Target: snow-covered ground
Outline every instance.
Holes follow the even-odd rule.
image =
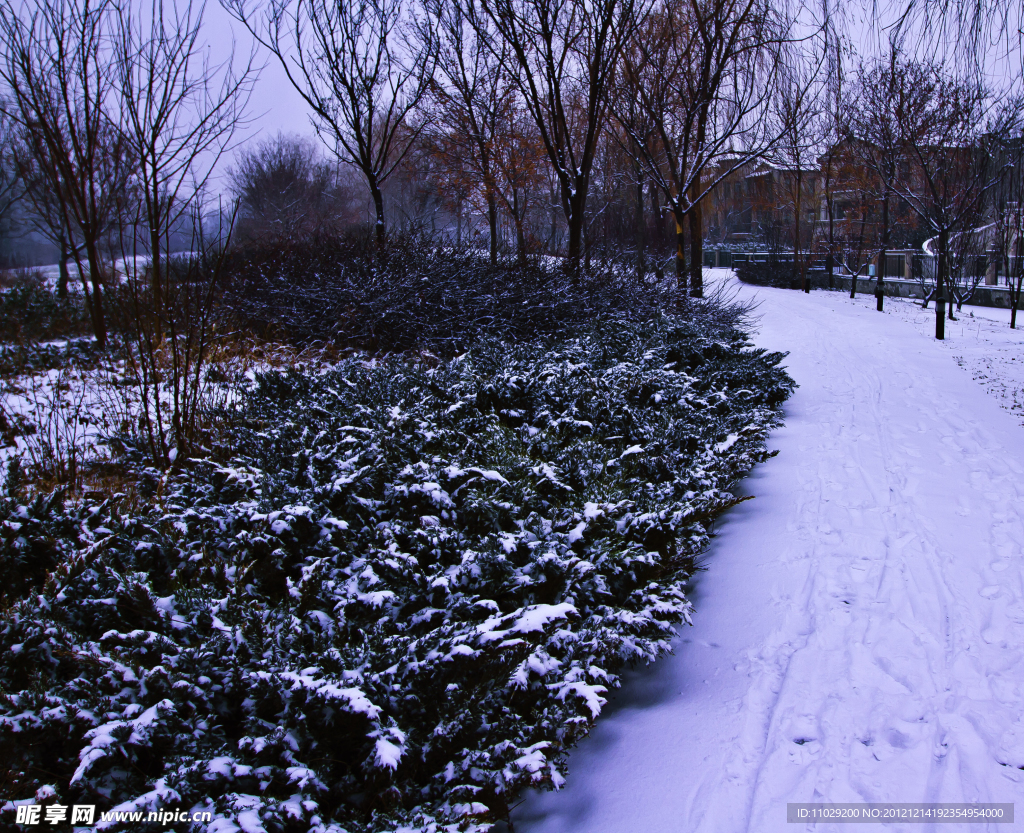
[[[113,260],[113,273],[119,282],[125,276],[142,267],[148,266],[151,258],[147,255],[132,256]],[[60,277],[60,265],[55,263],[34,267],[29,267],[26,271],[39,274],[44,280],[51,291],[55,291]],[[68,267],[70,280],[68,286],[70,292],[79,293],[81,289],[80,279],[74,261],[68,261]],[[188,258],[196,253],[186,251],[170,253],[172,258]]]
[[[516,833],[766,833],[806,829],[786,822],[787,802],[1014,802],[1024,814],[1024,428],[1020,426],[1024,353],[1024,332],[1008,330],[1008,311],[968,308],[941,344],[931,338],[934,313],[888,298],[886,313],[878,314],[870,294],[852,301],[842,293],[743,288],[740,295],[760,299],[757,344],[791,352],[786,364],[800,387],[786,406],[786,423],[769,442],[781,454],[756,469],[742,487],[757,498],[730,511],[692,589],[696,624],[681,633],[674,656],[631,673],[588,739],[570,757],[568,786],[559,793],[530,794],[513,815]],[[871,828],[911,831],[1009,830],[1013,825],[897,824]],[[820,831],[862,828],[821,824],[805,828]]]
[[[77,465],[103,460],[109,452],[102,438],[117,433],[121,425],[137,422],[142,411],[141,393],[134,375],[123,359],[115,356],[87,368],[71,364],[59,368],[8,376],[0,380],[0,413],[16,435],[0,437],[0,472],[4,471],[11,457],[20,456],[25,464],[48,469],[74,458]],[[286,368],[321,373],[333,366],[331,357],[318,350],[298,351],[283,345],[262,344],[248,353],[240,349],[225,356],[208,355],[202,396],[204,407],[215,408],[235,402],[242,389],[254,381],[259,373]],[[160,386],[164,417],[169,420],[173,412],[170,379]],[[64,350],[68,345],[67,339],[40,344]]]
[[[942,345],[952,353],[955,360],[1000,401],[1002,406],[1016,415],[1020,423],[1024,426],[1024,330],[1009,328],[1010,310],[986,307],[964,306],[961,313],[953,312],[958,321],[946,321],[946,339]],[[909,299],[885,299],[886,311],[914,324],[920,333],[926,337],[934,335],[934,305],[925,310]],[[875,298],[869,295],[858,295],[856,302],[867,308],[875,309]],[[1018,311],[1017,324],[1019,328],[1024,328],[1024,311]]]

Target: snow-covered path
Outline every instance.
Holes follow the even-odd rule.
[[[513,815],[516,833],[764,833],[805,829],[786,822],[786,802],[1017,802],[1017,825],[875,825],[867,829],[1004,831],[1024,826],[1024,672],[1024,427],[954,361],[956,329],[951,327],[952,345],[935,343],[894,303],[885,315],[873,311],[873,297],[852,302],[840,293],[744,289],[761,297],[759,346],[792,352],[786,363],[800,387],[786,407],[786,423],[768,443],[782,453],[756,469],[742,488],[757,497],[730,511],[693,590],[695,626],[682,632],[675,655],[631,674],[587,740],[570,757],[568,786],[559,793],[531,794]],[[819,824],[806,829],[844,831],[863,827]]]

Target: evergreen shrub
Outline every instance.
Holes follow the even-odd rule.
[[[659,281],[652,275],[638,277],[634,269],[609,261],[575,275],[558,258],[503,259],[493,266],[485,255],[472,248],[449,245],[415,235],[393,235],[381,252],[371,235],[353,234],[323,238],[314,244],[261,246],[250,245],[233,251],[226,262],[224,311],[245,329],[301,343],[326,342],[378,353],[418,349],[450,358],[485,338],[523,339],[570,336],[599,315],[624,315],[638,321],[651,319],[667,311],[703,315],[736,314],[738,307],[679,297],[672,281]]]
[[[604,318],[579,337],[527,343],[489,342],[433,367],[406,359],[347,360],[325,375],[276,373],[260,376],[236,408],[227,458],[194,461],[174,475],[144,470],[132,495],[74,502],[15,491],[0,500],[0,779],[14,800],[31,801],[38,791],[63,805],[95,804],[102,810],[209,809],[214,831],[484,831],[506,816],[518,790],[563,784],[565,752],[591,728],[625,664],[652,661],[668,650],[675,626],[690,619],[685,588],[720,513],[740,500],[730,490],[767,452],[764,442],[793,386],[777,355],[754,349],[737,330],[664,316],[646,324]],[[167,829],[139,822],[131,830]],[[14,820],[10,801],[0,820]]]
[[[749,261],[736,262],[735,269],[735,274],[740,281],[753,285],[792,289],[800,289],[802,285],[799,275],[794,274],[793,262],[777,261]]]
[[[61,297],[36,276],[29,274],[17,276],[10,286],[0,291],[0,341],[21,343],[27,341],[54,339],[83,335],[90,332],[89,317],[83,301],[77,296]]]

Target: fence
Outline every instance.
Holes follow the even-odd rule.
[[[887,253],[884,276],[897,280],[934,282],[936,274],[936,257],[923,254],[920,250],[904,250]],[[774,262],[784,264],[793,263],[793,252],[738,252],[716,249],[705,249],[703,255],[704,267],[709,268],[731,268],[742,262]],[[1006,286],[1010,283],[1001,258],[993,259],[990,255],[969,256],[954,273],[958,278],[994,280],[994,285]],[[811,271],[820,271],[824,269],[824,256],[820,253],[803,252]],[[834,274],[850,276],[855,270],[840,258],[835,259]],[[1024,255],[1010,258],[1010,275],[1017,275],[1024,259]],[[867,276],[867,263],[859,264],[862,278]]]
[[[883,292],[886,296],[922,299],[935,283],[936,259],[917,250],[908,250],[886,255],[886,275],[883,279]],[[969,284],[979,281],[966,305],[1007,308],[1011,305],[1011,292],[1005,274],[998,274],[999,285],[985,283],[986,277],[991,278],[989,256],[976,256],[967,260],[957,281]],[[825,268],[824,258],[818,253],[806,253],[808,282],[813,289],[835,289],[849,291],[854,277],[853,272],[844,264],[836,261],[831,280]],[[749,252],[732,252],[720,250],[705,250],[704,263],[707,268],[722,267],[729,268],[745,262],[760,262],[793,263],[793,253]],[[862,264],[857,280],[860,292],[870,294],[874,292],[877,278],[866,274],[866,264]],[[1024,257],[1014,257],[1010,264],[1010,274],[1015,275],[1024,263]]]

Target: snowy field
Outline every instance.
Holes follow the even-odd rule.
[[[941,345],[949,350],[958,364],[965,369],[993,395],[1003,407],[1015,414],[1019,422],[1024,426],[1024,311],[1018,311],[1017,330],[1009,330],[1010,311],[1005,309],[965,306],[960,314],[954,311],[955,321],[946,320],[946,339]],[[913,324],[923,336],[934,336],[934,305],[925,310],[909,299],[887,299],[885,303],[887,312]],[[859,295],[855,301],[866,309],[875,310],[875,298],[870,295]]]
[[[109,358],[98,362],[88,362],[86,367],[73,364],[41,371],[9,375],[0,380],[0,415],[16,429],[0,443],[0,472],[5,471],[12,456],[20,456],[24,464],[51,470],[58,464],[65,468],[72,458],[80,465],[108,460],[109,450],[101,438],[118,433],[125,424],[138,422],[143,408],[138,380],[122,358]],[[205,364],[202,397],[204,407],[212,409],[228,405],[237,399],[242,389],[252,384],[259,373],[286,368],[318,373],[333,366],[322,350],[298,351],[282,345],[261,344],[251,351],[237,350],[226,355],[219,354],[215,345]],[[162,407],[167,420],[174,411],[171,382],[167,381],[159,387]],[[43,343],[64,351],[69,341],[61,340]]]
[[[947,322],[947,342],[933,340],[934,313],[891,298],[880,315],[870,294],[852,301],[841,292],[802,293],[737,285],[740,295],[760,301],[759,347],[790,351],[787,366],[800,387],[785,407],[786,423],[768,443],[781,454],[755,469],[742,488],[757,498],[730,511],[692,589],[696,624],[681,633],[674,656],[631,674],[587,740],[570,756],[568,786],[559,793],[530,794],[513,815],[516,833],[758,833],[865,829],[859,826],[786,824],[787,802],[1014,802],[1024,815],[1024,432],[1024,332],[1008,330],[1008,311],[965,307],[959,322]],[[868,829],[1006,831],[1024,824],[875,824]]]

